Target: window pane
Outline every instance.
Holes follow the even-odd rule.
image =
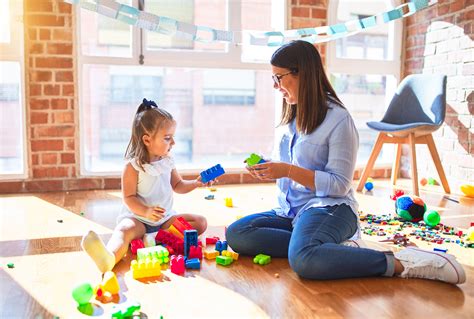
[[[354,35],[336,40],[336,54],[337,58],[365,59],[376,60],[393,60],[393,44],[392,46],[394,28],[392,23],[384,24],[373,27]],[[341,23],[352,20],[365,18],[386,11],[393,4],[388,0],[339,0],[337,12],[337,23]]]
[[[5,62],[0,61],[0,174],[20,174],[24,172],[23,149],[23,132],[22,128],[23,120],[21,96],[21,89],[20,62]]]
[[[5,0],[1,0],[0,3],[0,43],[10,43],[10,12],[9,1]]]
[[[167,17],[190,24],[204,26],[222,30],[227,30],[226,26],[227,22],[226,17],[226,10],[227,1],[217,0],[145,0],[146,12],[161,16]],[[216,42],[208,43],[197,42],[179,35],[171,36],[145,30],[147,38],[147,49],[152,50],[162,49],[185,50],[218,51],[225,51],[225,43]]]
[[[365,122],[381,120],[394,93],[396,88],[396,80],[394,76],[388,75],[359,75],[337,74],[331,74],[331,81],[339,97],[353,117],[356,126],[358,130],[360,139],[358,157],[358,163],[366,163],[368,159],[378,133],[367,126]],[[379,160],[386,161],[390,161],[393,154],[393,147],[389,145],[383,147]]]
[[[130,137],[130,131],[134,115],[139,104],[144,97],[154,100],[157,104],[171,112],[177,121],[176,142],[172,152],[179,168],[204,169],[219,163],[226,167],[243,167],[243,161],[251,152],[258,152],[266,155],[270,155],[273,145],[275,118],[274,95],[270,71],[217,70],[151,67],[138,67],[95,65],[84,65],[81,137],[85,152],[83,164],[87,172],[106,172],[121,171],[123,167],[123,156]]]
[[[132,27],[124,23],[85,9],[80,9],[81,44],[83,54],[91,56],[129,57],[132,56],[131,46],[132,40]],[[123,4],[131,5],[131,0],[126,1],[117,1]]]

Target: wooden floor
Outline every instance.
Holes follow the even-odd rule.
[[[147,282],[133,280],[128,272],[130,256],[115,267],[121,286],[120,298],[105,304],[93,299],[91,308],[79,310],[71,296],[72,289],[76,283],[88,282],[94,285],[100,282],[100,274],[90,259],[80,248],[80,237],[89,229],[95,230],[105,241],[109,238],[121,205],[120,193],[116,191],[85,191],[79,192],[0,196],[0,318],[86,318],[85,312],[92,316],[110,317],[112,305],[129,299],[139,301],[142,306],[141,318],[194,318],[229,317],[250,318],[269,317],[298,318],[474,318],[474,249],[460,248],[450,245],[449,249],[466,264],[467,283],[457,286],[426,280],[408,280],[397,278],[372,278],[326,281],[311,281],[299,279],[291,270],[286,259],[274,259],[272,263],[263,267],[254,265],[249,257],[242,257],[228,268],[218,266],[213,262],[204,260],[201,271],[188,271],[185,277],[176,276],[167,269],[161,279]],[[214,201],[203,200],[208,190],[200,189],[186,195],[175,195],[176,211],[203,214],[208,218],[209,226],[207,234],[222,236],[225,227],[238,217],[274,207],[275,185],[218,186]],[[420,194],[430,208],[439,210],[445,224],[465,228],[474,220],[474,199],[463,198],[458,194],[450,195],[457,203],[444,198],[440,187],[423,187]],[[393,202],[388,198],[391,192],[387,181],[376,180],[374,192],[357,195],[362,210],[366,213],[388,213],[393,211]],[[235,208],[224,207],[223,197],[233,197]],[[365,237],[375,248],[380,237]],[[14,263],[12,270],[6,267],[6,263]],[[410,186],[410,182],[401,180],[402,185]]]

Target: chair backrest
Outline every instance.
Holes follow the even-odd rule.
[[[396,124],[405,124],[421,122],[440,125],[444,122],[446,109],[446,85],[447,77],[444,75],[428,74],[417,74],[407,76],[399,85],[395,94],[391,101],[382,121],[387,123]]]

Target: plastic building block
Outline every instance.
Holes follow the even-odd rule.
[[[226,266],[230,265],[233,261],[234,260],[230,257],[224,256],[217,256],[216,259],[216,263],[221,265]]]
[[[474,183],[473,185],[469,184],[464,184],[460,186],[460,189],[464,195],[468,197],[473,197],[474,199]]]
[[[198,246],[190,246],[189,249],[188,258],[191,259],[195,258],[202,259],[203,256],[202,251],[202,247]]]
[[[218,253],[220,253],[224,250],[228,250],[226,249],[228,248],[227,241],[217,241],[215,246],[215,250],[220,252]]]
[[[140,311],[141,307],[141,306],[138,302],[126,301],[127,302],[118,305],[114,305],[112,308],[112,318],[131,318],[135,313],[136,312]]]
[[[130,244],[132,254],[136,254],[138,249],[142,248],[146,248],[145,247],[143,240],[139,239],[133,239]]]
[[[151,277],[156,277],[161,275],[161,269],[160,262],[156,259],[147,258],[144,260],[139,260],[141,261],[133,260],[131,263],[131,269],[133,278],[135,279]]]
[[[157,234],[155,238],[157,242],[164,244],[171,247],[177,255],[178,254],[184,254],[184,243],[183,239],[181,239],[172,234],[167,231],[160,229]]]
[[[184,231],[193,229],[192,225],[191,225],[182,217],[178,217],[173,223],[172,225],[184,236]]]
[[[231,197],[226,197],[227,198],[224,198],[226,208],[227,207],[233,207],[233,202]]]
[[[198,258],[194,258],[192,259],[187,259],[185,263],[186,267],[186,268],[193,269],[200,269],[200,260]]]
[[[120,292],[120,288],[118,280],[115,274],[111,271],[107,271],[104,275],[101,284],[98,285],[95,289],[96,295],[100,297],[101,296],[105,294],[107,294],[114,295],[119,293]]]
[[[7,267],[11,269],[15,267],[14,263],[9,263],[8,262]]]
[[[214,259],[216,259],[217,256],[219,256],[219,252],[217,251],[204,251],[203,253],[205,258],[209,260]]]
[[[192,246],[197,246],[198,244],[198,237],[197,230],[185,230],[184,233],[184,256],[187,257],[188,257],[189,251],[189,247]]]
[[[204,197],[206,200],[214,200],[215,198],[216,197],[212,194],[210,194]]]
[[[434,248],[433,250],[435,251],[447,253],[448,249],[440,248]]]
[[[73,289],[72,294],[73,299],[80,305],[86,304],[89,303],[89,302],[93,295],[93,290],[92,286],[88,283],[84,283],[79,285],[78,285]]]
[[[206,245],[212,244],[216,244],[216,243],[219,239],[219,237],[215,236],[211,237],[206,237]]]
[[[209,187],[208,190],[212,192],[216,192],[217,190],[217,188],[215,187]]]
[[[184,239],[184,237],[183,233],[182,233],[177,229],[176,228],[174,225],[171,225],[168,229],[168,231],[174,235],[179,238]]]
[[[230,257],[234,260],[238,260],[239,254],[235,252],[226,250],[223,250],[221,253],[222,256],[224,256]]]
[[[271,261],[271,256],[270,256],[263,254],[258,254],[255,258],[254,256],[253,262],[256,264],[265,265],[270,263]]]
[[[155,235],[154,237],[153,233],[147,233],[149,234],[145,234],[143,238],[143,242],[145,247],[151,247],[156,246]]]
[[[254,153],[252,153],[245,161],[248,166],[252,166],[256,164],[265,163],[265,161],[261,156]]]
[[[180,255],[173,255],[175,256],[171,256],[171,272],[175,274],[180,275],[184,274],[185,270],[185,261],[184,256]]]
[[[225,174],[225,172],[221,165],[219,164],[216,165],[200,173],[202,183],[206,183],[224,174]]]
[[[169,251],[164,247],[160,245],[157,246],[139,249],[137,252],[137,261],[145,260],[145,259],[149,258],[153,260],[153,259],[157,259],[160,264],[165,264],[169,262]]]

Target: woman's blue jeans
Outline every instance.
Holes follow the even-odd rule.
[[[227,228],[226,237],[229,246],[235,251],[244,255],[256,255],[261,253],[276,257],[288,257],[291,268],[301,277],[311,279],[333,279],[378,276],[393,276],[394,270],[394,258],[392,253],[362,248],[339,245],[344,241],[352,237],[357,230],[357,218],[349,206],[344,204],[335,206],[310,208],[301,214],[294,227],[291,219],[278,216],[274,211],[270,211],[247,216],[236,221]]]

